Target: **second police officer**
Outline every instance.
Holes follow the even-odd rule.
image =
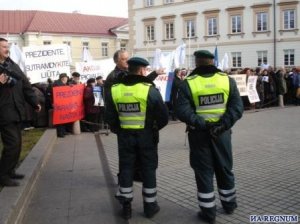
[[[237,206],[236,199],[234,177],[232,169],[231,128],[237,120],[241,118],[243,111],[243,105],[235,81],[222,72],[214,66],[214,55],[205,50],[201,50],[194,53],[196,65],[196,69],[185,79],[180,88],[178,97],[177,108],[177,115],[180,120],[187,123],[189,132],[188,136],[190,148],[190,164],[194,171],[197,185],[199,206],[201,210],[199,217],[203,220],[209,223],[215,223],[216,211],[216,207],[213,183],[213,178],[215,173],[222,206],[226,213],[231,214]]]
[[[141,162],[143,181],[143,190],[144,212],[146,217],[151,218],[160,210],[156,200],[156,171],[158,164],[158,156],[157,152],[158,138],[158,131],[168,124],[168,112],[166,107],[159,92],[155,87],[152,81],[145,77],[147,70],[146,68],[149,64],[144,58],[134,57],[128,60],[128,70],[129,74],[122,79],[116,84],[112,86],[111,91],[107,98],[107,106],[105,114],[106,121],[117,135],[118,141],[119,165],[119,189],[116,195],[123,207],[123,217],[127,219],[131,218],[131,202],[133,199],[133,186],[134,166],[136,158],[139,157]]]

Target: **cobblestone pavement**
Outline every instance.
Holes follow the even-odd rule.
[[[236,177],[236,186],[238,198],[238,208],[233,215],[224,215],[216,191],[218,212],[217,223],[249,223],[249,215],[276,214],[300,214],[300,140],[299,107],[291,107],[282,109],[274,109],[245,113],[243,117],[234,127],[232,136],[233,140],[234,170]],[[196,186],[193,172],[189,164],[189,154],[188,143],[185,134],[185,124],[178,122],[172,122],[160,132],[159,155],[159,167],[157,171],[158,192],[158,196],[166,199],[190,210],[197,212],[199,209],[197,204],[196,191]],[[101,136],[105,151],[107,155],[112,173],[116,175],[118,167],[117,142],[114,133],[107,136]],[[137,182],[136,186],[141,186]]]

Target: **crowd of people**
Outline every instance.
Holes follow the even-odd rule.
[[[248,68],[239,71],[227,72],[231,75],[244,74],[247,80],[250,76],[257,76],[257,84],[256,88],[261,102],[251,104],[247,97],[241,98],[235,80],[214,66],[214,56],[211,52],[204,50],[194,52],[196,68],[190,72],[185,69],[175,69],[171,95],[169,104],[164,102],[161,95],[153,82],[157,76],[165,74],[164,68],[148,73],[149,62],[143,58],[135,57],[129,58],[127,51],[119,50],[114,54],[115,69],[108,76],[105,83],[102,77],[90,78],[85,82],[83,97],[85,116],[81,125],[81,131],[94,132],[99,131],[99,122],[106,122],[110,127],[111,131],[117,135],[119,159],[118,190],[115,197],[122,204],[122,216],[127,220],[131,218],[131,203],[133,199],[133,182],[138,171],[141,173],[140,179],[143,185],[142,192],[144,213],[146,217],[151,218],[161,210],[156,199],[157,192],[156,185],[156,170],[158,166],[158,153],[159,131],[167,125],[170,116],[173,120],[178,119],[186,124],[187,128],[190,151],[190,163],[195,175],[197,190],[197,197],[200,209],[199,218],[208,223],[215,223],[216,215],[216,206],[213,179],[215,175],[222,206],[226,214],[232,214],[237,207],[234,173],[232,171],[233,163],[232,159],[231,128],[242,116],[244,108],[251,109],[277,105],[277,98],[282,97],[286,104],[292,104],[299,105],[300,91],[300,68],[293,68],[290,72],[282,68],[274,71],[273,67],[252,69]],[[19,186],[15,179],[21,179],[25,176],[14,171],[21,151],[21,129],[27,130],[32,126],[47,126],[51,121],[51,113],[53,109],[53,88],[60,86],[71,86],[81,84],[79,72],[73,72],[70,79],[66,73],[60,74],[58,80],[53,81],[49,79],[47,84],[31,84],[20,69],[9,57],[7,40],[0,38],[0,111],[0,128],[2,141],[4,146],[0,162],[0,185],[7,186]],[[57,137],[63,137],[72,131],[72,123],[56,125]],[[100,87],[104,105],[95,105],[94,86]],[[25,110],[25,101],[28,105]]]
[[[257,76],[256,88],[260,101],[256,103],[250,103],[247,95],[242,97],[243,103],[245,110],[260,109],[274,106],[293,105],[300,106],[300,67],[295,67],[288,69],[281,67],[275,70],[270,66],[264,67],[258,67],[254,69],[250,68],[246,68],[233,71],[228,70],[226,73],[233,76],[238,74],[242,74],[246,76],[246,83],[249,76]],[[179,87],[188,74],[187,70],[184,68],[178,68],[174,70],[174,78],[172,86],[170,101],[171,102],[167,102],[171,117],[174,121],[177,119],[173,109],[175,107],[177,100],[177,96]]]

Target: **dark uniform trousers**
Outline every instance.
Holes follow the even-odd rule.
[[[116,195],[121,203],[124,202],[132,201],[133,197],[133,182],[135,162],[138,157],[140,159],[142,176],[143,180],[143,197],[145,203],[151,203],[156,202],[156,171],[158,164],[157,143],[154,142],[153,138],[153,134],[152,130],[148,129],[136,131],[121,130],[118,134],[119,167],[120,171],[119,176],[119,190]]]
[[[0,177],[5,177],[10,175],[14,170],[15,169],[19,159],[21,151],[22,140],[21,131],[21,123],[19,122],[12,122],[4,125],[0,125],[1,138],[2,140],[3,145],[3,149],[1,158],[0,163]]]
[[[201,208],[202,212],[210,218],[214,218],[216,215],[216,208],[214,191],[213,178],[215,173],[220,198],[223,208],[228,210],[236,208],[236,198],[234,182],[234,175],[232,171],[233,162],[232,159],[231,136],[231,130],[228,130],[221,135],[216,139],[212,138],[207,131],[189,131],[190,156],[190,163],[192,168],[194,169],[198,192],[199,207]]]

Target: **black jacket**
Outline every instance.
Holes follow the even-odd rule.
[[[10,76],[18,76],[19,79],[13,87],[7,84],[0,84],[0,125],[7,124],[13,122],[20,122],[25,119],[25,101],[29,103],[33,108],[37,109],[38,105],[37,98],[28,80],[17,64],[16,64],[8,57],[5,62],[5,67],[9,67],[9,71],[13,72],[6,74]]]
[[[147,102],[147,109],[146,114],[145,129],[154,129],[159,130],[166,126],[168,122],[168,112],[166,107],[159,92],[155,87],[154,83],[146,77],[141,76],[137,75],[127,75],[117,83],[122,83],[125,85],[133,85],[144,82],[152,84],[149,91]],[[110,92],[107,99],[107,104],[105,114],[105,120],[111,127],[112,131],[117,132],[120,130],[120,123],[118,113],[115,106]]]
[[[206,127],[205,120],[201,117],[196,114],[196,111],[192,96],[187,80],[185,80],[182,84],[179,89],[178,98],[176,107],[176,111],[178,118],[182,121],[199,129],[205,129]],[[238,90],[235,81],[229,77],[230,87],[229,97],[228,99],[226,112],[224,114],[221,118],[220,122],[225,125],[226,129],[230,129],[234,124],[237,120],[241,118],[243,113],[243,104]],[[199,75],[205,77],[210,77],[216,73],[221,71],[214,66],[200,66],[195,69],[189,76],[194,75]]]

